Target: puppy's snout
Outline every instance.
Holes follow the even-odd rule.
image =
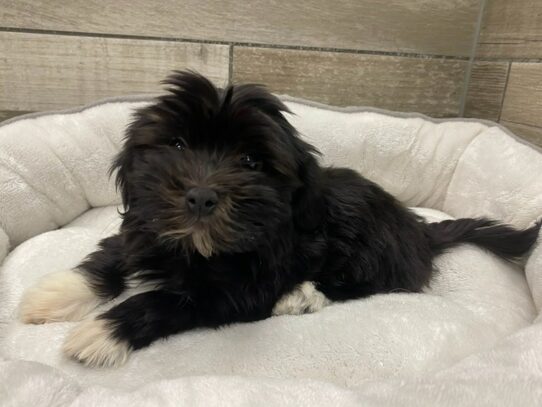
[[[212,213],[216,207],[218,203],[218,195],[214,190],[210,188],[206,188],[194,187],[189,190],[186,195],[186,202],[189,210],[193,213],[199,216],[206,216]]]

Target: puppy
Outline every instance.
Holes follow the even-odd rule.
[[[208,79],[191,72],[177,72],[166,81],[169,93],[137,112],[127,131],[125,143],[113,166],[125,208],[120,233],[102,240],[98,248],[74,270],[49,275],[23,297],[21,319],[29,324],[82,319],[101,304],[114,299],[135,282],[150,286],[149,290],[132,296],[104,312],[81,323],[67,338],[64,353],[90,366],[116,366],[125,362],[131,352],[147,346],[157,339],[199,327],[217,327],[228,323],[258,321],[274,314],[316,312],[331,301],[343,301],[396,290],[419,292],[429,281],[433,272],[432,259],[458,243],[474,243],[512,261],[523,254],[534,244],[541,224],[522,231],[485,219],[463,219],[427,224],[378,186],[350,169],[320,167],[316,149],[302,140],[282,113],[288,110],[282,102],[259,85],[241,85],[218,89]]]

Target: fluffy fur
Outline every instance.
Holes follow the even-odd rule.
[[[131,349],[127,341],[115,338],[112,333],[113,328],[105,319],[90,319],[83,322],[70,333],[63,346],[64,353],[86,365],[93,366],[119,366],[125,363],[131,353]]]
[[[273,315],[298,315],[316,312],[330,304],[329,300],[324,294],[317,290],[314,283],[306,281],[301,284],[288,293],[283,296],[275,305],[272,312]]]
[[[23,322],[37,324],[62,321],[78,321],[82,319],[92,311],[101,303],[89,286],[83,275],[75,270],[69,270],[50,274],[44,277],[36,286],[25,292],[21,303],[20,312],[20,317]]]
[[[69,337],[66,353],[90,365],[117,365],[125,361],[131,351],[147,346],[157,339],[198,327],[215,327],[234,322],[250,322],[286,312],[296,313],[317,310],[330,301],[341,301],[397,290],[418,292],[429,283],[433,271],[432,259],[442,251],[462,242],[477,244],[507,259],[514,260],[528,251],[537,237],[540,223],[522,232],[486,219],[464,219],[427,224],[379,187],[352,170],[341,168],[324,168],[318,165],[316,149],[300,139],[282,113],[288,110],[278,99],[259,86],[243,85],[219,89],[201,75],[181,71],[168,79],[169,93],[139,112],[127,131],[126,141],[114,164],[125,208],[120,234],[102,240],[99,249],[78,266],[98,302],[115,298],[136,280],[153,285],[155,289],[132,296],[79,328]],[[195,209],[186,196],[211,189],[217,197],[204,212]]]

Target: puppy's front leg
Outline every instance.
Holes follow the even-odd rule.
[[[68,270],[52,273],[43,277],[36,286],[30,288],[23,296],[20,307],[20,317],[23,322],[37,324],[61,321],[73,321],[80,320],[102,303],[119,295],[125,289],[125,274],[123,257],[122,240],[119,234],[102,240],[98,250],[92,254],[74,270]]]
[[[68,336],[63,349],[65,354],[89,366],[120,366],[125,362],[132,351],[146,346],[157,339],[194,328],[197,322],[195,308],[189,297],[185,294],[180,294],[157,290],[139,294],[131,297],[96,318],[83,322]]]

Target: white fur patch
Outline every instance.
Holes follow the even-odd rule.
[[[27,290],[23,296],[20,307],[20,319],[25,323],[40,324],[49,322],[66,321],[77,321],[82,319],[100,304],[101,300],[94,293],[89,286],[83,275],[75,271],[71,270],[49,274],[45,276],[39,281],[37,285]]]
[[[293,291],[284,295],[277,303],[273,309],[272,314],[275,315],[300,315],[306,313],[311,313],[319,311],[332,302],[322,293],[316,289],[314,283],[310,282],[304,282],[296,287]]]
[[[115,367],[120,366],[126,362],[131,352],[131,348],[127,342],[116,339],[112,335],[111,328],[107,321],[99,319],[90,319],[83,322],[74,329],[69,335],[63,346],[63,351],[67,356],[75,359],[88,366]]]

